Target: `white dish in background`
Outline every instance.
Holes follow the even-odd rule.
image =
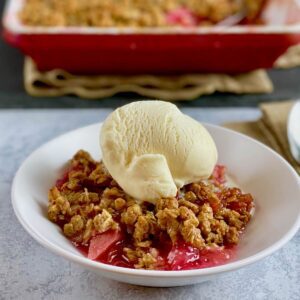
[[[128,269],[104,264],[90,260],[82,255],[63,235],[59,227],[48,220],[46,214],[48,201],[47,196],[48,190],[55,182],[61,173],[66,162],[80,149],[88,150],[96,160],[101,158],[98,140],[101,124],[96,124],[69,132],[49,142],[38,149],[27,158],[18,171],[13,182],[12,193],[12,201],[15,213],[23,226],[31,236],[48,249],[103,276],[127,283],[149,286],[176,286],[192,284],[205,281],[223,273],[234,270],[255,262],[269,255],[280,248],[291,239],[298,229],[300,224],[300,181],[298,175],[285,160],[269,148],[250,138],[227,129],[211,125],[205,125],[215,140],[219,153],[219,162],[226,165],[230,173],[235,179],[245,192],[250,192],[255,198],[256,207],[254,216],[247,228],[239,246],[236,260],[228,264],[212,268],[184,271],[157,271]]]
[[[287,129],[289,143],[291,152],[295,160],[299,163],[300,163],[300,101],[297,101],[293,106],[292,110],[290,111]]]

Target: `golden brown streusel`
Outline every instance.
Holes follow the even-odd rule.
[[[118,223],[114,221],[111,214],[105,209],[103,209],[101,213],[98,214],[94,217],[93,222],[95,230],[99,233],[102,233],[111,229],[116,230],[120,227],[119,226]]]
[[[137,269],[155,269],[156,265],[157,265],[158,251],[154,248],[150,248],[148,252],[146,252],[140,248],[136,248],[135,250],[128,248],[124,248],[123,250],[128,260],[134,263],[134,267]]]
[[[228,188],[222,184],[214,184],[214,178],[185,186],[178,192],[178,196],[173,198],[158,199],[155,206],[145,202],[141,203],[126,194],[116,183],[109,174],[102,163],[94,161],[87,152],[80,150],[70,162],[70,166],[67,172],[49,192],[48,218],[61,226],[65,235],[77,244],[82,245],[88,245],[93,236],[111,230],[121,230],[130,237],[131,241],[130,247],[125,246],[123,251],[128,260],[134,263],[135,268],[155,269],[159,263],[158,251],[155,247],[161,235],[164,240],[169,239],[171,244],[175,245],[181,239],[196,248],[201,249],[213,246],[220,247],[238,243],[240,234],[251,218],[250,211],[253,205],[253,200],[250,194],[243,194],[238,188]]]
[[[262,6],[265,0],[245,0],[240,2],[232,0],[105,0],[107,1],[99,0],[88,1],[76,0],[26,0],[24,7],[20,14],[21,21],[26,25],[37,26],[82,26],[105,27],[156,27],[177,25],[169,21],[167,17],[168,14],[177,10],[184,9],[192,13],[195,17],[195,24],[208,25],[217,23],[241,10],[246,6],[247,15],[248,20],[255,18]],[[184,25],[186,20],[183,20]]]

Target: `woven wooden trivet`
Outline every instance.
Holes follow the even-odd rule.
[[[233,76],[222,74],[190,74],[179,76],[159,76],[149,75],[127,76],[102,75],[100,76],[89,76],[73,75],[63,70],[58,69],[46,72],[40,72],[30,58],[25,59],[24,76],[25,88],[28,93],[33,96],[44,97],[53,97],[67,95],[75,95],[82,98],[95,99],[109,97],[122,92],[133,92],[146,97],[150,98],[173,101],[180,100],[191,100],[203,95],[211,94],[215,92],[224,92],[240,94],[247,93],[268,93],[273,91],[273,85],[265,71],[259,70],[244,74]]]

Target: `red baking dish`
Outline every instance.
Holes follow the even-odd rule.
[[[41,71],[59,68],[75,73],[82,74],[132,74],[143,73],[170,74],[204,72],[217,72],[236,73],[249,71],[260,68],[270,68],[278,57],[289,47],[300,42],[300,23],[250,26],[244,25],[225,27],[218,26],[197,28],[143,28],[139,29],[125,28],[51,27],[31,27],[20,24],[18,17],[18,12],[22,7],[24,0],[11,0],[7,4],[4,16],[4,36],[7,42],[20,49],[26,55],[32,57]],[[283,7],[292,1],[280,1]],[[293,14],[294,19],[298,14]],[[277,14],[284,10],[280,9]]]

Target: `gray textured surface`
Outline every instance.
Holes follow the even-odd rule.
[[[300,233],[282,249],[273,255],[255,264],[212,281],[198,285],[176,288],[146,288],[123,284],[102,278],[53,254],[35,242],[23,229],[14,216],[10,202],[10,192],[13,176],[22,161],[38,146],[59,134],[78,127],[103,120],[109,110],[52,110],[48,111],[36,110],[27,111],[17,110],[1,110],[0,115],[0,251],[0,299],[125,299],[173,299],[281,299],[300,299]],[[248,119],[256,119],[260,113],[255,109],[184,109],[188,113],[199,120],[214,123],[221,123],[226,121]]]

